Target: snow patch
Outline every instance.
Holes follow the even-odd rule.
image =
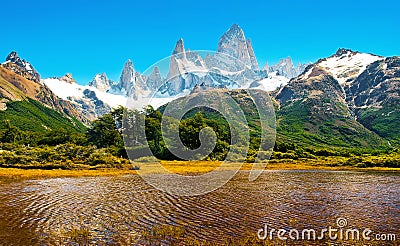
[[[65,100],[71,101],[70,98],[72,97],[80,99],[86,98],[83,92],[87,89],[91,91],[95,92],[97,98],[102,101],[106,104],[113,108],[120,106],[128,107],[133,108],[140,110],[145,106],[149,104],[155,108],[156,108],[177,98],[189,93],[186,91],[174,97],[157,97],[160,95],[154,95],[152,98],[148,97],[140,97],[134,101],[128,100],[128,97],[120,94],[114,94],[98,90],[97,88],[90,86],[85,86],[77,84],[76,83],[72,84],[60,80],[55,78],[50,78],[46,79],[43,79],[40,81],[48,87],[59,97]]]
[[[313,70],[313,66],[312,68],[308,68],[310,69],[303,75],[305,79],[308,79],[311,74]]]
[[[330,57],[325,60],[321,61],[318,65],[322,67],[331,73],[332,73],[336,80],[341,84],[346,83],[349,79],[353,79],[359,76],[366,68],[370,64],[376,61],[384,59],[383,57],[373,55],[364,53],[351,53],[350,51],[338,57],[334,56]]]
[[[51,78],[47,79],[43,79],[42,82],[47,86],[59,97],[66,100],[69,100],[69,97],[83,98],[85,97],[83,93],[86,89],[94,91],[98,99],[99,99],[111,107],[117,107],[121,105],[125,105],[127,98],[121,95],[116,95],[108,93],[101,91],[96,88],[89,86],[83,86],[75,83],[71,84],[64,81],[60,81],[59,79]]]
[[[284,76],[277,75],[277,72],[273,72],[268,75],[268,78],[265,78],[257,82],[260,84],[259,86],[254,88],[255,89],[260,89],[266,91],[273,91],[282,86],[284,86],[288,83],[290,79]]]

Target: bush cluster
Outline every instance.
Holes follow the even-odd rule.
[[[203,144],[200,140],[198,133],[202,132],[204,138],[216,136],[216,143],[212,152],[203,160],[224,160],[228,157],[229,161],[240,162],[245,161],[251,163],[270,156],[271,160],[322,160],[326,158],[336,157],[341,160],[340,165],[363,167],[379,166],[384,167],[399,167],[399,150],[379,149],[372,149],[327,148],[298,145],[292,141],[278,141],[272,150],[262,146],[266,142],[261,140],[260,127],[253,118],[250,125],[250,136],[249,149],[245,148],[247,140],[245,136],[234,128],[231,130],[228,123],[213,112],[205,112],[205,116],[200,109],[192,112],[181,120],[170,118],[166,119],[167,128],[178,130],[184,146],[176,145],[175,141],[167,135],[161,132],[162,113],[149,106],[142,111],[131,110],[121,107],[113,110],[94,121],[84,133],[59,128],[50,130],[46,132],[36,132],[24,131],[6,121],[3,128],[0,132],[0,167],[45,168],[49,169],[56,168],[68,169],[77,168],[98,168],[109,167],[118,168],[130,163],[127,157],[140,158],[150,160],[152,155],[161,160],[180,160],[170,152],[171,148],[181,152],[196,149]],[[237,134],[239,141],[236,145],[231,145],[231,134]],[[124,147],[123,138],[130,140],[130,146]],[[142,143],[148,143],[149,149]]]

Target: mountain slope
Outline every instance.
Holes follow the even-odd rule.
[[[328,146],[349,147],[372,147],[384,145],[385,141],[381,137],[367,129],[356,120],[351,109],[348,107],[345,99],[346,95],[340,84],[331,73],[316,64],[308,67],[305,73],[290,81],[286,86],[281,89],[276,98],[280,103],[280,107],[277,112],[278,124],[278,132],[280,137],[287,140],[294,140],[301,144]]]
[[[27,79],[36,82],[40,82],[40,76],[39,74],[30,63],[25,60],[20,58],[18,54],[14,51],[12,51],[6,58],[6,60],[2,65],[9,70],[17,74],[18,74]]]
[[[19,65],[12,63],[12,60],[8,60],[5,65],[0,65],[0,128],[4,126],[4,121],[7,120],[13,125],[17,126],[24,130],[41,131],[48,129],[62,128],[73,131],[82,131],[85,129],[84,125],[73,117],[75,115],[83,121],[88,121],[82,117],[70,103],[59,98],[46,86],[36,81],[28,72],[35,71],[34,74],[39,79],[39,75],[27,61],[18,59],[17,62],[25,66],[20,68]],[[31,70],[25,71],[26,67]],[[17,55],[13,53],[14,57]],[[12,68],[10,71],[8,68]]]
[[[3,86],[6,84],[10,84],[26,97],[31,98],[40,102],[44,105],[64,114],[68,117],[74,117],[85,124],[89,121],[75,109],[76,108],[68,102],[58,97],[44,84],[39,81],[40,77],[34,69],[32,65],[24,60],[23,63],[18,62],[20,59],[16,53],[12,52],[8,57],[12,55],[18,57],[17,62],[18,63],[13,63],[11,59],[0,65],[0,78],[3,82]],[[3,93],[2,98],[3,103],[9,100],[14,101]],[[34,76],[31,75],[33,70]],[[26,70],[27,66],[30,70]],[[7,92],[14,91],[11,90]]]
[[[125,101],[125,97],[121,95],[116,95],[105,92],[93,86],[83,86],[76,83],[70,83],[66,81],[61,78],[51,78],[47,79],[42,79],[42,83],[48,87],[56,94],[65,101],[67,101],[76,108],[77,111],[84,117],[91,121],[104,114],[110,111],[112,107],[116,107],[119,105],[124,105]]]
[[[352,82],[365,70],[367,66],[376,61],[384,59],[383,57],[370,54],[353,51],[348,49],[340,48],[335,54],[327,58],[321,59],[317,62],[317,65],[322,67],[333,75],[334,78],[341,84],[348,84]]]
[[[18,127],[20,129],[25,131],[44,132],[50,130],[58,129],[62,128],[68,131],[79,132],[84,132],[86,128],[82,123],[77,120],[73,118],[69,118],[62,114],[50,108],[44,106],[39,102],[30,98],[25,99],[20,101],[13,101],[7,102],[7,109],[0,112],[0,129],[4,127],[3,122],[7,120],[14,126]]]
[[[345,87],[347,95],[347,101],[353,108],[359,122],[372,131],[387,139],[394,144],[400,144],[400,132],[397,130],[400,129],[400,57],[390,57],[383,60],[379,60],[368,66],[365,71],[358,76],[351,86]]]

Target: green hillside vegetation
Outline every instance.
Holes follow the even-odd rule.
[[[198,139],[198,135],[201,129],[205,127],[209,127],[213,129],[217,136],[216,146],[212,154],[206,159],[211,160],[222,160],[226,157],[226,153],[230,150],[237,154],[237,157],[240,158],[240,151],[244,151],[245,134],[237,129],[241,129],[237,122],[241,122],[240,121],[233,111],[230,117],[237,120],[232,124],[233,128],[231,129],[229,124],[221,113],[208,107],[196,107],[187,112],[183,117],[180,123],[180,134],[183,142],[188,148],[195,149],[200,146],[192,146],[191,143],[199,143]],[[249,162],[254,162],[260,148],[261,140],[261,128],[260,117],[256,110],[256,106],[249,95],[246,90],[240,90],[226,91],[222,90],[218,92],[213,91],[213,95],[207,94],[207,97],[212,97],[221,93],[225,93],[234,99],[235,102],[240,106],[244,113],[246,124],[248,127],[250,139],[250,144],[246,160]],[[231,142],[231,134],[235,134],[240,140],[236,146],[230,146]],[[157,110],[161,113],[165,111],[166,104]],[[196,96],[203,96],[200,94],[198,95],[190,95],[192,100],[196,100]],[[269,149],[261,146],[263,150],[267,151]],[[168,159],[174,159],[174,156],[169,156]],[[211,103],[218,103],[219,99]],[[190,135],[190,137],[185,137],[185,135]],[[156,156],[162,159],[162,156]],[[198,122],[202,122],[199,126]],[[191,128],[191,132],[187,130]]]
[[[36,168],[47,169],[59,168],[64,169],[137,168],[131,165],[127,155],[142,159],[154,155],[161,160],[180,160],[167,149],[165,142],[169,139],[161,133],[162,106],[158,111],[150,106],[141,111],[129,110],[122,107],[115,109],[94,121],[87,129],[79,123],[43,106],[34,100],[29,99],[24,101],[8,103],[6,111],[0,112],[0,167]],[[371,134],[364,135],[340,126],[339,121],[351,126],[346,120],[339,117],[324,121],[319,121],[319,126],[308,123],[310,116],[307,109],[307,104],[295,104],[277,113],[278,124],[277,141],[273,149],[265,149],[266,153],[271,155],[270,163],[311,163],[315,165],[322,165],[342,167],[400,167],[400,152],[393,146],[372,145]],[[214,150],[204,160],[220,161],[224,160],[228,151],[243,153],[243,145],[231,146],[231,134],[229,124],[221,114],[209,108],[199,107],[187,112],[181,121],[167,117],[166,122],[178,123],[180,136],[187,149],[195,149],[200,146],[199,133],[203,128],[209,127],[216,133],[217,141]],[[242,106],[250,129],[250,148],[247,152],[246,162],[254,162],[260,147],[261,139],[260,119],[255,106],[247,96],[240,93],[235,93],[231,96]],[[123,138],[132,140],[130,146],[124,147]],[[146,136],[140,134],[142,124],[145,128]],[[149,146],[152,153],[146,152],[145,141]],[[365,144],[368,140],[370,145]]]
[[[378,148],[383,149],[387,148],[387,144],[383,141],[382,137],[366,129],[356,121],[340,115],[327,115],[324,113],[312,113],[313,103],[309,100],[305,102],[296,101],[290,105],[283,107],[276,112],[278,121],[277,126],[278,140],[283,142],[288,141],[293,141],[302,146],[311,146],[329,148],[335,148],[339,147],[348,148],[362,148],[371,149]]]
[[[6,103],[7,109],[0,112],[0,122],[8,121],[14,126],[18,128],[23,131],[41,132],[45,132],[51,130],[61,129],[62,128],[69,131],[80,132],[85,132],[86,127],[76,119],[68,117],[56,111],[44,106],[37,101],[29,98],[21,101],[14,101]],[[4,129],[6,124],[0,124],[0,129]]]
[[[122,145],[122,137],[116,126],[111,113],[94,122],[89,130],[75,119],[66,118],[65,116],[51,109],[44,107],[35,100],[30,99],[26,101],[16,101],[8,104],[7,110],[0,113],[1,120],[0,129],[0,167],[6,167],[52,169],[87,169],[110,168],[124,168],[127,164],[129,169],[133,168],[127,159]],[[95,141],[100,137],[104,141]],[[105,138],[109,142],[104,142]],[[107,120],[111,117],[111,121]]]
[[[366,167],[376,166],[399,167],[397,150],[385,144],[383,139],[374,133],[369,131],[356,122],[344,116],[325,118],[319,114],[315,119],[310,114],[310,105],[297,102],[291,107],[286,107],[282,110],[277,112],[277,140],[271,158],[273,162],[302,162],[325,163],[331,166],[343,166]],[[228,124],[221,114],[209,108],[201,107],[190,110],[184,117],[180,125],[194,130],[192,138],[197,138],[201,126],[196,126],[196,122],[204,122],[217,132],[219,146],[223,143],[226,148],[216,148],[208,158],[212,160],[221,160],[225,155],[222,151],[229,151],[229,129]],[[232,96],[241,106],[245,105],[244,110],[251,134],[251,140],[250,149],[246,160],[250,162],[254,161],[260,142],[260,130],[259,118],[254,104],[240,97]],[[157,112],[150,108],[146,115],[146,119],[152,127],[147,136],[153,152],[159,159],[175,159],[164,149],[165,145],[161,139],[159,146],[155,144],[161,135],[160,125],[161,113],[165,110],[165,105]],[[214,124],[218,124],[220,128],[215,130]],[[181,129],[181,135],[188,132]],[[136,151],[141,152],[141,148],[137,146]],[[163,156],[162,153],[168,153],[168,156]],[[188,147],[194,147],[187,144]]]
[[[376,110],[365,110],[360,114],[359,121],[367,128],[388,140],[392,146],[400,146],[400,112],[399,106],[393,106],[391,107],[385,107],[384,109]]]
[[[0,167],[7,167],[53,169],[83,169],[122,168],[135,169],[127,158],[126,151],[140,153],[142,157],[146,155],[140,143],[144,140],[138,135],[136,146],[131,146],[126,150],[122,142],[122,136],[127,133],[120,128],[123,114],[128,113],[138,118],[145,119],[146,123],[145,129],[147,133],[146,137],[153,153],[160,159],[172,160],[177,159],[165,148],[165,144],[161,138],[160,119],[161,113],[149,107],[144,111],[128,111],[122,108],[116,109],[94,121],[85,133],[71,132],[61,129],[35,133],[21,130],[9,123],[5,123],[5,129],[0,132]],[[351,167],[400,167],[400,153],[398,149],[386,150],[359,148],[324,148],[312,146],[307,147],[298,145],[293,142],[277,142],[271,157],[270,163],[312,163],[316,165],[321,165]],[[228,128],[219,127],[216,120],[208,119],[204,116],[202,111],[200,110],[192,117],[188,117],[180,122],[181,130],[181,137],[186,146],[195,149],[198,145],[198,133],[202,128],[209,126],[217,132],[218,141],[216,148],[205,160],[222,160],[230,149]],[[248,163],[254,161],[254,153],[257,153],[257,145],[250,145],[247,159]],[[130,133],[131,137],[135,139],[134,133]]]

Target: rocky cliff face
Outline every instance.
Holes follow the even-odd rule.
[[[160,86],[162,85],[163,79],[161,75],[158,67],[156,65],[153,70],[151,74],[148,77],[146,81],[146,84],[148,88],[152,91],[156,91],[159,87]]]
[[[18,54],[14,51],[12,51],[6,58],[6,60],[2,65],[11,71],[22,76],[27,79],[37,82],[40,82],[40,77],[39,73],[35,70],[31,64],[24,59],[21,59]]]
[[[347,96],[347,102],[358,110],[365,108],[380,108],[386,106],[400,106],[400,57],[390,57],[385,59],[377,61],[371,64],[356,78],[352,84],[346,84],[345,88]]]
[[[187,63],[185,47],[184,46],[184,42],[182,38],[180,38],[177,42],[170,58],[170,66],[168,75],[168,79],[170,79],[174,78],[182,73],[184,69],[184,64],[186,64]]]
[[[320,107],[312,107],[310,113],[311,115],[315,115],[316,117],[320,117],[326,114],[342,115],[346,117],[351,117],[351,110],[343,110],[341,106],[345,105],[345,95],[344,91],[340,85],[328,71],[318,66],[310,66],[305,73],[292,80],[280,90],[276,97],[281,103],[282,106],[286,106],[297,102],[306,103],[308,100],[320,103]],[[332,103],[337,103],[341,105],[338,107],[333,107]]]
[[[104,72],[100,74],[96,74],[94,78],[90,83],[89,81],[89,86],[91,86],[97,88],[99,91],[106,92],[114,86],[115,86],[115,82],[112,82],[114,81],[108,79],[107,75]]]
[[[177,41],[177,42],[170,58],[170,64],[167,79],[161,90],[162,93],[168,95],[176,95],[183,92],[184,90],[191,89],[198,83],[200,79],[199,72],[202,73],[206,72],[207,70],[204,64],[202,57],[198,54],[185,49],[184,42],[182,38]]]
[[[67,74],[59,78],[60,80],[65,82],[68,83],[72,84],[76,83],[76,81],[73,77],[72,74],[67,73]]]
[[[370,54],[357,52],[347,49],[341,48],[333,55],[327,58],[321,59],[317,62],[318,65],[324,68],[331,73],[340,84],[351,83],[365,70],[367,66],[376,61],[384,59],[383,57]]]
[[[279,63],[276,64],[272,66],[269,66],[267,62],[263,69],[269,73],[277,73],[277,75],[283,76],[290,79],[296,77],[302,73],[305,69],[307,65],[308,64],[304,64],[298,63],[297,67],[294,65],[292,59],[289,57],[281,59],[280,59]]]
[[[293,128],[294,136],[298,133],[320,142],[327,141],[331,144],[354,146],[374,146],[400,143],[400,134],[392,129],[400,128],[400,81],[400,57],[394,57],[385,58],[378,56],[352,51],[347,49],[339,49],[335,54],[327,58],[322,59],[306,68],[305,72],[293,79],[277,93],[276,98],[281,104],[278,113],[282,119],[282,123],[284,127],[297,122],[295,126],[302,126],[295,130]]]
[[[400,57],[390,57],[375,62],[367,66],[365,70],[350,84],[345,84],[344,87],[346,91],[348,103],[355,113],[358,121],[366,127],[389,140],[389,144],[400,144],[400,121]]]
[[[252,69],[257,70],[259,69],[257,60],[254,54],[253,48],[250,40],[246,40],[243,30],[235,23],[227,32],[223,34],[219,41],[217,51],[231,56],[239,60]]]
[[[346,103],[346,95],[344,89],[334,77],[334,76],[323,68],[317,65],[313,65],[308,67],[304,73],[292,80],[280,90],[276,97],[280,104],[280,108],[277,113],[280,123],[279,127],[283,132],[299,141],[308,141],[314,144],[343,146],[344,147],[361,147],[383,145],[384,141],[381,137],[367,129],[357,121],[352,110]]]
[[[147,89],[145,83],[145,79],[139,72],[135,71],[133,64],[131,60],[128,60],[125,64],[118,84],[117,86],[122,94],[124,94],[129,97],[131,97],[135,99],[137,99],[139,94],[143,94],[142,92]]]
[[[191,91],[196,85],[201,84],[217,88],[221,87],[234,88],[247,87],[254,81],[262,79],[266,76],[265,72],[259,70],[258,63],[250,40],[246,40],[243,31],[239,26],[235,24],[220,38],[218,45],[218,51],[214,54],[201,54],[186,49],[182,38],[178,40],[173,50],[170,60],[168,76],[161,89],[161,94],[173,96],[177,95],[186,91]]]
[[[186,51],[184,46],[184,42],[182,38],[180,38],[177,42],[173,51],[172,54],[177,56],[180,59],[186,59]]]
[[[2,103],[15,100],[22,100],[26,97],[31,98],[38,101],[44,105],[53,109],[69,117],[73,117],[85,124],[89,122],[87,118],[82,115],[69,101],[60,98],[44,84],[39,81],[40,76],[29,62],[22,59],[13,51],[7,58],[7,61],[0,66],[0,75],[4,87],[6,88],[7,94],[2,94]],[[16,89],[13,90],[9,89],[12,87]]]
[[[250,39],[247,39],[247,48],[249,53],[250,59],[250,61],[252,65],[252,69],[257,70],[259,70],[259,67],[256,56],[255,55],[252,44]]]

